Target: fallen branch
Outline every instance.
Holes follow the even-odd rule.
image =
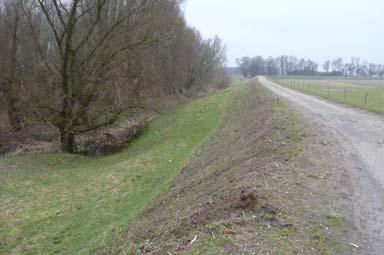
[[[196,234],[194,237],[187,246],[187,248],[191,247],[196,241],[198,236]]]

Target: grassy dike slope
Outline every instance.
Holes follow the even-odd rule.
[[[139,212],[159,195],[169,190],[174,179],[196,150],[219,126],[222,119],[222,113],[233,97],[235,91],[243,89],[242,87],[233,87],[209,97],[194,102],[173,113],[166,114],[151,123],[145,134],[122,152],[115,155],[93,159],[88,157],[65,154],[54,154],[4,158],[0,158],[0,254],[88,254],[91,250],[112,239],[114,235],[127,226]]]
[[[319,141],[316,133],[308,136],[302,131],[293,114],[272,94],[261,86],[255,79],[238,87],[234,96],[227,105],[223,119],[219,128],[198,150],[184,167],[173,183],[170,191],[164,193],[153,202],[123,231],[111,242],[96,250],[96,254],[148,254],[154,255],[161,254],[280,254],[322,254],[351,254],[350,235],[353,231],[348,225],[345,215],[348,205],[343,204],[343,176],[334,169],[337,162]]]

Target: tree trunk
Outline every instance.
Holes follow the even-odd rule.
[[[189,79],[186,83],[184,87],[188,90],[192,88],[193,83],[195,82],[195,78],[193,77]]]
[[[75,143],[75,138],[73,130],[73,124],[75,120],[73,120],[73,116],[74,100],[68,97],[68,77],[64,72],[63,77],[63,86],[65,93],[62,98],[63,108],[61,114],[61,120],[59,126],[61,147],[62,151],[72,153],[76,152]]]
[[[73,120],[74,116],[73,111],[74,104],[74,100],[69,98],[65,95],[64,95],[62,100],[63,104],[63,109],[61,113],[61,121],[59,125],[60,137],[61,149],[65,152],[73,153],[76,151],[75,142],[75,136],[73,130],[73,124],[77,121]],[[63,87],[67,88],[68,83]]]
[[[9,120],[13,131],[19,131],[21,130],[21,126],[22,120],[16,108],[16,102],[17,102],[16,98],[12,97],[7,99],[7,111]]]
[[[18,41],[19,15],[19,4],[21,3],[16,3],[14,11],[14,18],[12,26],[12,33],[11,46],[9,58],[9,79],[7,101],[8,116],[13,130],[18,132],[21,128],[21,119],[22,119],[17,110],[17,100],[18,102],[17,93],[17,86],[19,85],[17,81],[17,69],[16,71],[17,63]]]
[[[64,128],[60,128],[60,140],[61,150],[64,152],[74,153],[76,151],[75,142],[75,137],[73,133],[69,131]]]

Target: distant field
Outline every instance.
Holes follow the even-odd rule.
[[[274,78],[273,80],[282,85],[305,93],[321,97],[363,109],[374,112],[384,114],[384,79],[362,79],[340,78],[319,78],[297,77],[287,77],[283,78]]]

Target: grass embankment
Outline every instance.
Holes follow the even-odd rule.
[[[98,250],[96,254],[196,254],[202,255],[215,254],[336,254],[338,237],[332,231],[346,235],[344,231],[343,218],[333,214],[325,201],[332,201],[331,196],[337,183],[330,181],[333,175],[326,175],[330,168],[327,161],[322,161],[323,157],[330,158],[328,154],[321,154],[307,149],[304,132],[300,128],[293,113],[257,82],[252,80],[241,85],[228,105],[220,127],[199,149],[174,182],[171,190],[159,197],[140,214],[119,237]],[[323,145],[318,145],[320,152],[324,151]]]
[[[223,109],[230,100],[236,87],[232,87],[207,98],[202,99],[190,104],[175,112],[164,115],[151,123],[145,134],[122,152],[115,155],[94,159],[82,156],[65,154],[53,154],[6,158],[0,158],[0,228],[0,254],[86,254],[110,239],[130,222],[143,208],[160,194],[168,190],[176,176],[202,142],[219,127]]]
[[[296,78],[290,78],[272,79],[282,85],[292,89],[312,95],[318,96],[344,104],[346,104],[373,112],[384,114],[384,80],[338,79],[324,80],[326,79],[312,79],[300,78],[294,77]]]

